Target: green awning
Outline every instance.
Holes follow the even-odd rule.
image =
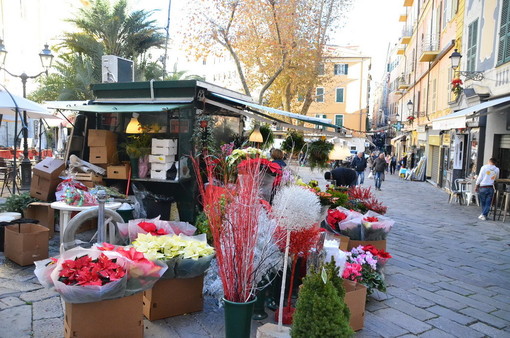
[[[311,117],[304,115],[289,112],[273,108],[260,105],[250,102],[242,100],[237,99],[216,93],[211,94],[215,96],[228,101],[253,108],[258,110],[262,110],[271,113],[296,119],[305,122],[310,123],[321,126],[337,129],[342,127],[332,124],[331,120],[322,118]]]
[[[137,112],[135,113],[146,112],[164,112],[178,108],[187,107],[192,106],[188,103],[184,104],[101,104],[79,105],[67,107],[66,106],[65,110],[71,110],[87,112],[100,113],[130,113]],[[54,107],[58,109],[63,109],[61,108]],[[54,108],[49,106],[48,108]]]

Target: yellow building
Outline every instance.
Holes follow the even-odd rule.
[[[371,58],[362,56],[356,47],[350,47],[328,46],[326,52],[326,56],[320,70],[321,74],[324,75],[322,83],[315,89],[314,100],[308,111],[308,116],[318,117],[330,119],[334,125],[347,128],[347,134],[356,137],[360,137],[364,138],[365,134],[356,131],[366,131],[366,126],[368,110],[369,86]],[[301,96],[298,100],[302,100]]]

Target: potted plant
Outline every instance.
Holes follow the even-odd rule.
[[[308,147],[308,151],[309,155],[308,160],[311,169],[318,168],[327,168],[329,160],[329,154],[333,149],[334,145],[321,138],[319,140],[309,143]]]
[[[138,134],[128,135],[127,140],[124,145],[125,150],[131,161],[132,175],[133,178],[143,178],[147,176],[148,170],[148,156],[151,151],[151,143],[152,137],[149,133],[147,127],[141,126],[142,133]]]
[[[463,88],[462,86],[463,82],[460,78],[454,78],[451,83],[452,87],[451,89],[454,94],[458,96],[462,92]]]

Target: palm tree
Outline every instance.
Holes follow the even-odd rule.
[[[78,15],[68,20],[78,28],[77,32],[64,33],[63,41],[56,48],[62,55],[56,67],[57,75],[40,80],[42,85],[32,96],[39,97],[46,91],[45,86],[51,84],[53,89],[59,89],[58,93],[45,93],[53,98],[57,97],[71,99],[93,98],[88,88],[90,84],[101,82],[101,55],[113,55],[134,60],[138,78],[144,78],[144,68],[148,63],[145,53],[151,48],[156,47],[160,48],[164,45],[165,39],[162,29],[156,26],[156,21],[150,19],[152,11],[139,10],[128,13],[126,0],[119,0],[113,6],[106,0],[91,1],[91,5],[80,9]],[[61,81],[58,85],[54,82]]]

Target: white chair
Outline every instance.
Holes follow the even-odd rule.
[[[474,181],[470,181],[467,185],[467,189],[464,191],[466,203],[468,207],[472,201],[473,197],[474,198],[477,205],[480,206],[479,197],[477,192],[475,192],[475,189],[476,185]]]
[[[458,204],[462,204],[463,197],[463,193],[461,189],[460,190],[459,181],[463,180],[461,179],[457,179],[454,181],[454,185],[453,189],[450,190],[449,203],[452,203],[452,201],[456,200],[460,203]]]

